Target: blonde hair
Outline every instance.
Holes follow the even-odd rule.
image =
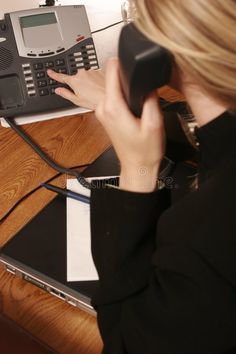
[[[236,108],[236,37],[235,33],[236,19],[236,0],[131,0],[131,4],[134,8],[133,14],[134,20],[138,28],[150,39],[168,49],[173,55],[178,66],[185,72],[186,72],[208,92],[217,99],[227,104],[234,112]]]

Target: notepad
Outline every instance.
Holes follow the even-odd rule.
[[[90,205],[67,197],[67,281],[73,282],[74,281],[87,281],[98,280],[98,275],[93,260],[91,250],[91,240],[90,217]],[[90,196],[90,190],[80,185],[77,179],[67,179],[67,188],[75,192],[88,196]],[[115,176],[110,176],[108,177],[96,177],[95,180],[102,179],[104,180],[112,178]]]

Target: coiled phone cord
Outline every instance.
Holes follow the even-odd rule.
[[[4,118],[11,128],[39,155],[50,167],[59,172],[63,174],[67,174],[76,177],[79,183],[84,187],[88,189],[91,189],[91,184],[82,176],[80,172],[72,170],[73,169],[66,168],[60,165],[55,162],[44,152],[42,150],[32,139],[29,135],[28,135],[18,126],[13,118],[4,117]]]

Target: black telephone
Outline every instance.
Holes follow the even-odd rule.
[[[137,117],[141,117],[144,96],[154,90],[163,86],[169,82],[170,80],[172,69],[172,56],[165,48],[161,47],[144,36],[136,27],[133,23],[131,23],[123,27],[120,37],[119,44],[120,73],[120,77],[124,93],[128,104],[131,110]]]
[[[4,19],[0,21],[0,117],[14,117],[19,115],[36,113],[63,108],[72,105],[70,102],[54,94],[58,83],[47,76],[46,69],[51,68],[58,72],[62,73],[75,74],[77,70],[82,68],[89,69],[98,69],[98,62],[95,48],[86,12],[85,7],[81,5],[68,6],[46,7],[23,11],[19,11],[6,14]]]

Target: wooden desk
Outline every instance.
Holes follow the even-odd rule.
[[[59,300],[30,284],[9,274],[4,270],[0,268],[0,311],[57,351],[62,354],[101,354],[102,343],[97,327],[95,318],[80,310]],[[103,129],[92,112],[83,116],[58,119],[24,126],[24,128],[44,150],[58,162],[67,167],[89,164],[97,158],[110,144],[109,140]],[[57,173],[49,167],[13,132],[9,129],[0,127],[0,218],[23,196],[53,176]],[[53,194],[43,189],[39,189],[17,207],[14,211],[0,226],[0,247],[8,240],[47,204],[53,198]],[[164,89],[161,93],[167,99],[175,101],[181,97],[172,91]],[[60,186],[65,186],[66,176],[61,176],[52,182]]]

